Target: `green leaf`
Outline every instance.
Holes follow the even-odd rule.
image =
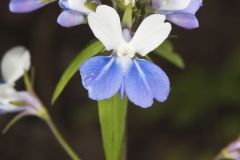
[[[85,61],[98,53],[104,49],[103,45],[99,41],[95,41],[89,45],[75,57],[71,63],[67,68],[61,77],[55,89],[53,94],[51,103],[54,104],[57,99],[60,95],[66,86],[69,81],[78,70],[81,64]]]
[[[103,143],[106,159],[107,160],[124,160],[125,158],[125,135],[126,123],[127,103],[127,98],[125,97],[121,101],[119,94],[116,94],[115,96],[110,99],[98,102],[99,110],[99,116],[101,128]]]
[[[154,49],[154,53],[155,53],[163,58],[167,60],[176,66],[182,69],[186,68],[185,67],[185,64],[182,58],[179,54],[175,53],[173,47],[172,43],[168,40],[167,40],[162,44],[155,50]]]

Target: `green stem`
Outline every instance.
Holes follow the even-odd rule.
[[[23,75],[25,85],[27,90],[34,95],[36,95],[33,88],[32,83],[27,72],[25,72],[24,77]]]
[[[76,153],[70,146],[63,137],[60,133],[52,120],[47,111],[46,111],[44,115],[44,118],[42,118],[43,116],[40,117],[46,122],[53,134],[56,139],[61,146],[71,158],[73,160],[81,160],[79,156]]]
[[[76,153],[66,141],[63,137],[58,130],[56,126],[52,120],[46,108],[42,103],[40,99],[35,92],[33,88],[32,82],[31,81],[27,72],[24,75],[24,82],[27,89],[33,96],[38,99],[41,104],[41,110],[39,110],[37,116],[46,122],[53,134],[56,139],[61,146],[65,151],[71,158],[73,160],[81,160],[79,156]]]

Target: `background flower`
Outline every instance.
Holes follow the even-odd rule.
[[[202,0],[183,0],[185,1],[177,0],[171,0],[167,3],[165,4],[164,2],[166,1],[162,0],[152,0],[152,2],[153,8],[157,9],[157,11],[158,13],[166,15],[168,21],[169,21],[181,27],[188,29],[192,29],[197,28],[199,27],[199,23],[195,15],[196,13],[202,5]]]
[[[10,0],[9,8],[11,12],[20,13],[30,12],[38,9],[52,2],[57,1],[55,0]]]
[[[17,80],[21,78],[24,74],[26,72],[29,70],[31,61],[30,60],[30,54],[28,50],[24,47],[20,46],[17,46],[7,51],[3,57],[1,63],[1,71],[3,79],[3,81],[0,85],[0,114],[12,112],[17,112],[21,111],[22,113],[20,114],[36,114],[40,106],[41,106],[39,101],[32,95],[26,91],[19,91],[15,90],[15,84]]]
[[[70,27],[78,25],[83,23],[86,21],[86,17],[89,13],[94,12],[86,6],[87,0],[60,0],[59,3],[60,7],[64,9],[64,10],[59,16],[57,20],[57,22],[61,25],[65,27]],[[96,1],[91,2],[92,3]]]

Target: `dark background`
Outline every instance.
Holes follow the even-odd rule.
[[[187,65],[186,69],[181,70],[162,59],[154,56],[154,60],[169,74],[172,89],[170,97],[165,104],[155,103],[151,109],[142,109],[131,104],[129,107],[128,118],[128,160],[212,160],[220,150],[230,142],[236,139],[240,132],[240,27],[240,0],[204,0],[204,6],[198,13],[201,28],[189,31],[175,26],[173,33],[179,37],[172,39],[176,51],[182,55]],[[60,10],[56,3],[50,5],[32,13],[24,14],[13,14],[8,11],[8,0],[2,0],[0,4],[0,55],[10,48],[16,45],[23,45],[30,49],[32,56],[32,61],[36,71],[36,90],[48,107],[54,120],[63,134],[84,160],[103,160],[103,151],[101,141],[96,102],[87,99],[87,93],[82,86],[79,74],[74,76],[54,107],[50,107],[50,99],[54,88],[62,73],[72,59],[93,37],[91,32],[87,25],[83,25],[69,29],[61,27],[55,22]],[[0,160],[65,160],[70,159],[57,143],[45,124],[37,118],[29,117],[18,123],[5,135],[0,135]],[[3,129],[5,125],[13,115],[5,115],[0,117],[0,129]]]

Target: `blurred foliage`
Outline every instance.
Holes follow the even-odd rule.
[[[143,121],[139,123],[144,124],[144,127],[153,125],[158,122],[163,125],[159,128],[170,130],[170,134],[166,135],[169,139],[167,144],[158,146],[163,149],[160,156],[167,156],[163,159],[170,160],[189,160],[191,156],[196,155],[191,159],[198,160],[213,160],[223,146],[218,146],[219,143],[225,143],[226,146],[229,142],[225,140],[234,140],[240,132],[240,127],[239,123],[240,119],[240,96],[239,92],[240,86],[240,50],[236,53],[231,55],[231,58],[228,59],[225,65],[221,66],[217,72],[213,73],[206,69],[197,67],[195,68],[191,68],[188,72],[182,73],[176,82],[172,86],[171,94],[168,101],[164,104],[160,105],[156,102],[154,107],[145,113],[137,112],[139,114],[134,117]],[[175,143],[170,135],[178,132],[178,138],[185,137],[183,141],[179,140]],[[198,136],[197,141],[191,141],[192,136]],[[190,142],[186,140],[185,134],[189,137]],[[207,148],[203,147],[207,144],[212,147]],[[168,124],[163,124],[159,121],[168,122]],[[192,130],[192,134],[188,132]]]
[[[176,66],[183,69],[184,67],[185,69],[185,64],[182,58],[179,54],[175,52],[173,48],[173,43],[172,45],[171,41],[167,40],[163,42],[154,52],[155,53],[159,56],[167,60]]]
[[[204,2],[204,6],[199,13],[200,28],[192,31],[186,31],[174,26],[173,34],[180,38],[171,39],[174,45],[174,51],[181,54],[187,66],[183,71],[173,66],[157,55],[151,54],[151,58],[164,69],[170,78],[172,91],[166,103],[155,103],[152,108],[145,110],[131,104],[128,108],[128,159],[133,160],[211,160],[227,145],[238,137],[240,132],[240,54],[239,45],[240,26],[239,11],[240,1],[234,0],[224,1],[212,0]],[[36,69],[36,88],[42,99],[50,105],[50,97],[61,75],[75,56],[94,36],[86,25],[68,29],[59,27],[56,22],[56,18],[60,12],[56,3],[33,13],[27,14],[15,14],[9,13],[7,5],[8,1],[2,1],[1,9],[0,42],[0,54],[15,45],[26,45],[32,52],[33,62]],[[100,134],[100,128],[98,122],[97,103],[88,99],[80,81],[80,76],[76,73],[56,103],[56,107],[48,107],[64,135],[85,160],[104,160]],[[15,126],[6,136],[0,136],[0,152],[2,160],[50,160],[54,159],[63,160],[69,159],[55,141],[50,133],[43,124],[34,118],[26,118]],[[6,116],[0,116],[0,125],[2,129],[10,117]]]

